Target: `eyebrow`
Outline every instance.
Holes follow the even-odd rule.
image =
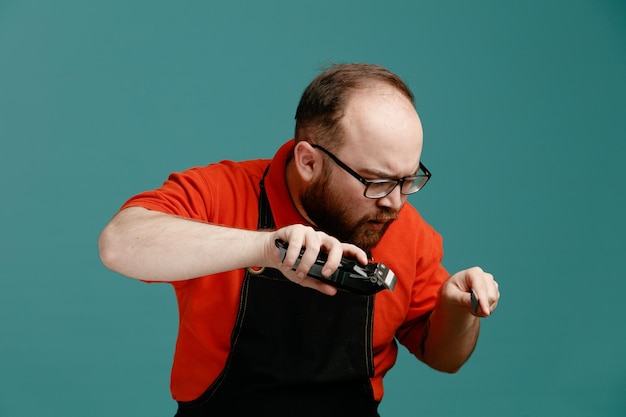
[[[379,179],[389,179],[398,180],[398,179],[416,175],[419,172],[420,166],[418,161],[418,165],[412,174],[406,176],[400,177],[396,177],[386,172],[371,168],[358,169],[358,172],[361,172],[362,177],[363,174],[378,178]]]

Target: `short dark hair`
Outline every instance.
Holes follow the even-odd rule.
[[[341,144],[343,137],[339,122],[343,116],[348,97],[355,91],[381,84],[394,87],[414,103],[414,95],[402,79],[382,66],[362,63],[351,63],[349,64],[335,64],[315,78],[304,91],[297,108],[295,117],[296,121],[295,138],[297,142],[305,140],[336,150]]]

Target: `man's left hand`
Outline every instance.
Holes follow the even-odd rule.
[[[484,271],[479,267],[474,267],[469,269],[461,271],[453,275],[444,283],[441,293],[442,301],[456,304],[463,307],[474,316],[479,317],[488,317],[493,313],[497,306],[500,296],[498,284],[494,279],[493,275]],[[472,300],[472,292],[475,298],[476,302]],[[477,305],[477,309],[473,308]]]

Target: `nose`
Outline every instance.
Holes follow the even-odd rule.
[[[400,187],[398,184],[387,196],[377,199],[377,205],[381,207],[385,207],[391,209],[395,211],[399,211],[406,200],[407,196],[400,193]]]

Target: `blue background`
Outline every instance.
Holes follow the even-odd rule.
[[[0,198],[0,416],[172,416],[176,407],[169,395],[169,372],[178,322],[173,291],[168,285],[145,285],[107,270],[99,262],[96,241],[101,229],[130,195],[159,186],[170,172],[223,159],[271,157],[279,145],[292,136],[294,111],[301,91],[325,63],[361,61],[382,64],[403,77],[413,88],[426,135],[423,161],[433,173],[432,183],[410,200],[445,237],[446,265],[451,272],[478,264],[493,273],[501,284],[502,298],[497,314],[484,322],[477,351],[458,375],[437,374],[402,351],[398,363],[386,379],[387,394],[380,408],[383,416],[439,415],[444,416],[626,416],[626,281],[623,268],[626,202],[623,163],[626,151],[626,8],[623,0],[437,1],[190,1],[5,1],[0,1]]]

